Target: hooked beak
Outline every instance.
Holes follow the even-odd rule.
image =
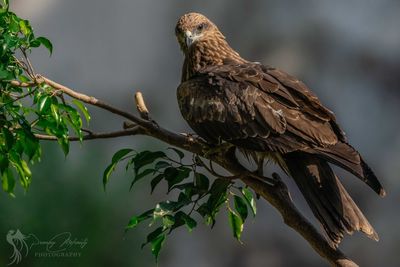
[[[193,34],[191,31],[186,31],[185,34],[185,42],[188,48],[200,37],[202,36],[200,35]]]

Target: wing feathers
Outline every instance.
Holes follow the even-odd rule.
[[[286,163],[284,170],[290,172],[306,199],[314,214],[321,223],[333,245],[337,245],[343,237],[344,233],[351,233],[358,229],[374,239],[378,239],[377,234],[346,191],[330,167],[328,162],[338,165],[357,176],[383,197],[385,192],[375,175],[353,147],[347,144],[346,137],[336,121],[332,112],[323,106],[315,95],[301,82],[284,72],[255,63],[233,64],[209,66],[202,69],[190,79],[180,85],[177,92],[179,105],[183,116],[197,133],[211,143],[218,143],[223,140],[234,144],[253,153],[258,152],[277,152]]]

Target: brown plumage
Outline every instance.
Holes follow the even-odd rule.
[[[342,240],[344,232],[350,234],[354,231],[361,231],[373,239],[378,240],[378,236],[370,224],[346,191],[328,163],[334,164],[350,172],[365,182],[379,195],[384,196],[385,192],[375,175],[354,148],[348,144],[345,134],[337,123],[334,114],[323,105],[316,96],[304,83],[280,70],[245,60],[228,45],[225,38],[215,24],[199,13],[189,13],[180,18],[175,29],[177,38],[185,57],[182,72],[182,81],[177,91],[178,102],[182,115],[196,133],[212,144],[217,144],[222,140],[233,144],[250,154],[257,153],[274,159],[294,179],[314,214],[322,225],[331,243],[335,246]]]

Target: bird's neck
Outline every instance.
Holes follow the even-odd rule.
[[[237,63],[243,63],[247,62],[234,50],[228,44],[222,34],[216,38],[210,38],[194,43],[185,54],[185,58],[183,66],[182,75],[182,82],[188,80],[199,71],[205,67],[219,65]]]

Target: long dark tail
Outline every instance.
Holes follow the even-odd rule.
[[[346,143],[339,142],[335,145],[324,148],[313,148],[319,156],[334,164],[339,166],[350,172],[359,178],[372,188],[378,194],[383,197],[387,194],[386,193],[375,174],[371,169],[365,162],[357,151],[353,147]]]
[[[333,246],[337,246],[343,237],[344,233],[352,234],[355,230],[363,232],[369,237],[375,240],[379,239],[377,234],[345,189],[326,161],[314,155],[302,152],[294,152],[283,155],[290,174],[294,179],[300,190],[305,198],[313,213],[322,225]]]

